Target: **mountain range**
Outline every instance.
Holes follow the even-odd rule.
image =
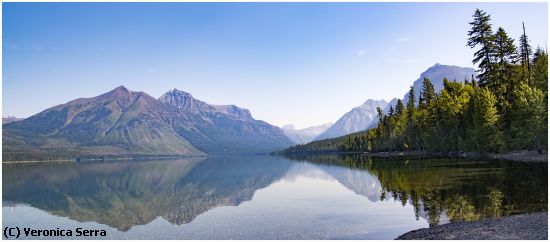
[[[377,106],[381,107],[384,113],[388,113],[390,107],[395,107],[398,99],[394,98],[388,103],[383,100],[369,100],[360,106],[357,107],[345,114],[329,128],[313,140],[320,140],[337,137],[361,131],[375,127],[378,123],[376,108]],[[418,103],[419,95],[422,89],[422,83],[425,78],[429,78],[435,89],[438,94],[443,88],[443,79],[446,78],[450,81],[459,82],[470,81],[475,74],[475,70],[471,68],[448,65],[444,65],[437,63],[434,66],[430,67],[425,71],[421,73],[419,78],[413,82],[415,93],[416,102]],[[408,91],[402,99],[405,106],[408,102]]]
[[[80,98],[45,110],[28,118],[20,120],[12,117],[3,118],[3,150],[4,160],[17,159],[46,159],[64,157],[71,158],[85,156],[156,155],[190,155],[264,153],[285,148],[293,144],[301,144],[316,140],[320,140],[342,136],[371,128],[377,125],[377,106],[387,112],[390,106],[395,106],[397,99],[390,101],[370,99],[345,114],[333,124],[326,124],[298,130],[291,126],[280,128],[253,118],[249,110],[232,105],[212,105],[194,98],[191,94],[175,89],[169,91],[157,99],[143,92],[135,92],[121,86],[109,92],[92,98]],[[417,100],[425,77],[429,78],[438,93],[443,87],[443,79],[447,78],[451,81],[463,82],[474,75],[475,69],[437,64],[423,72],[413,84]],[[408,93],[402,100],[407,103]]]
[[[3,158],[14,159],[23,154],[28,157],[61,154],[70,157],[92,155],[184,155],[225,154],[250,153],[263,153],[287,147],[292,144],[281,129],[262,121],[253,119],[249,111],[233,105],[211,105],[194,98],[188,93],[174,89],[157,99],[143,92],[133,92],[122,86],[109,92],[92,98],[81,98],[45,110],[24,120],[13,122],[3,125]]]
[[[297,144],[304,144],[310,142],[316,137],[333,125],[333,123],[325,123],[327,124],[323,124],[306,128],[300,129],[296,129],[293,124],[283,126],[282,128],[286,136],[292,141]]]

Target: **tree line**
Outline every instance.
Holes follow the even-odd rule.
[[[478,65],[477,77],[463,83],[444,80],[444,89],[438,94],[429,79],[425,79],[417,103],[413,86],[411,86],[406,104],[401,99],[385,113],[378,107],[378,126],[358,135],[347,136],[339,147],[339,151],[367,151],[371,152],[392,151],[427,151],[442,152],[455,151],[500,152],[525,149],[536,150],[540,153],[547,149],[548,53],[540,47],[533,51],[523,24],[523,34],[519,37],[518,46],[502,27],[493,32],[489,14],[482,10],[477,9],[473,16],[467,46],[476,49],[472,62]]]

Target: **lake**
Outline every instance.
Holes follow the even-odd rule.
[[[2,219],[4,227],[28,227],[36,229],[100,229],[108,231],[105,239],[393,239],[408,231],[445,223],[542,211],[547,211],[547,164],[459,159],[376,159],[363,156],[317,156],[292,159],[274,156],[235,156],[151,161],[118,161],[65,163],[3,164],[3,196]]]

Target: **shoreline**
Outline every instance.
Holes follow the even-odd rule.
[[[187,158],[208,157],[206,156],[160,156],[158,157],[117,157],[95,158],[85,158],[77,159],[79,158],[69,159],[63,159],[41,160],[16,160],[2,161],[2,164],[21,164],[44,163],[74,163],[97,162],[121,161],[136,160],[166,160],[183,158]]]
[[[271,153],[252,153],[248,154],[222,154],[200,155],[176,155],[172,156],[168,155],[161,155],[157,156],[149,155],[142,155],[144,156],[136,155],[135,157],[129,156],[106,156],[100,159],[101,156],[85,158],[58,159],[42,160],[12,160],[2,161],[2,164],[13,164],[36,163],[56,163],[71,162],[75,163],[96,162],[120,161],[137,160],[164,160],[179,159],[200,158],[223,157],[248,156],[269,156]]]
[[[396,238],[396,240],[488,240],[548,240],[548,212],[540,212],[538,213],[515,215],[498,218],[494,218],[484,219],[476,221],[451,223],[441,225],[430,228],[417,229],[403,234]]]
[[[521,151],[512,151],[505,153],[501,154],[491,153],[483,154],[475,152],[420,152],[416,151],[396,152],[370,153],[361,153],[375,157],[406,157],[431,158],[457,158],[480,159],[500,160],[504,160],[524,162],[548,162],[548,153],[546,152],[540,154],[536,151],[519,150]]]
[[[283,156],[297,156],[320,155],[362,155],[374,157],[387,158],[395,157],[408,158],[454,158],[477,159],[502,160],[521,162],[529,162],[548,163],[548,152],[546,151],[540,154],[536,151],[520,150],[500,154],[492,153],[483,154],[475,152],[437,152],[415,151],[382,152],[373,153],[365,152],[312,152],[294,153],[286,154],[282,153]]]
[[[414,151],[384,152],[373,153],[365,152],[318,152],[295,154],[277,154],[285,156],[288,155],[320,155],[324,154],[343,155],[347,154],[356,155],[362,155],[385,158],[395,157],[410,158],[454,158],[477,159],[504,160],[520,162],[531,162],[548,163],[548,152],[546,151],[540,154],[536,151],[521,150],[517,151],[512,151],[501,154],[490,153],[486,154],[482,154],[474,152],[436,152]],[[131,157],[127,156],[115,157],[117,156],[100,158],[96,157],[85,158],[40,160],[14,160],[2,161],[2,164],[33,163],[42,163],[73,162],[82,162],[105,161],[132,160],[143,160],[166,159],[188,158],[199,157],[224,156],[228,156],[243,155],[241,154],[225,154],[221,155],[187,156],[143,156]],[[261,155],[259,154],[248,154],[251,155]],[[278,153],[272,152],[273,155]],[[260,154],[263,155],[270,155],[269,154]]]

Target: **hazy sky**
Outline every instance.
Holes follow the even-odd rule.
[[[436,63],[471,67],[473,50],[466,47],[467,31],[475,8],[481,8],[491,14],[494,31],[501,25],[516,41],[521,34],[521,24],[524,20],[532,46],[546,46],[548,32],[547,3],[3,3],[2,58],[3,116],[11,115],[27,117],[45,109],[81,97],[92,97],[108,91],[120,85],[158,97],[170,89],[175,88],[189,92],[196,98],[212,104],[234,104],[251,110],[253,117],[276,125],[295,124],[298,128],[334,121],[352,108],[370,99],[390,99],[402,96],[420,73]]]

